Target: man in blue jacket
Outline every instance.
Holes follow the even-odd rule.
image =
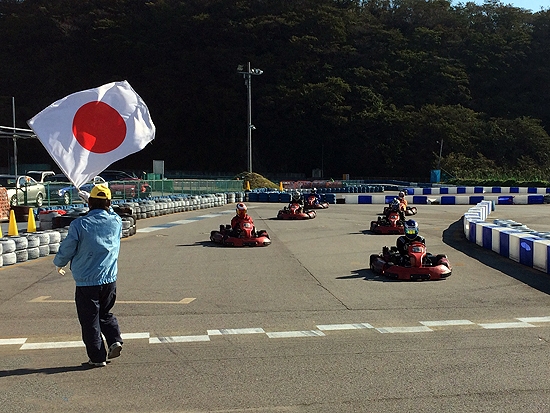
[[[63,268],[70,262],[70,268],[76,284],[75,299],[78,317],[82,331],[82,337],[89,359],[87,365],[94,367],[106,366],[106,360],[120,356],[123,343],[117,319],[110,311],[115,304],[116,293],[117,266],[122,228],[121,217],[111,209],[111,192],[106,185],[98,185],[93,187],[87,201],[90,210],[87,215],[78,218],[70,224],[67,237],[63,240],[53,261],[62,276],[65,272]],[[107,350],[102,337],[102,333],[107,343]]]

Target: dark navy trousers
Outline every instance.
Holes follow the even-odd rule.
[[[89,359],[93,362],[101,362],[106,361],[106,348],[102,336],[104,336],[108,347],[116,342],[122,343],[121,335],[117,319],[110,311],[114,305],[116,300],[116,282],[97,286],[76,287],[75,299],[78,317],[82,331],[82,338],[85,345]]]

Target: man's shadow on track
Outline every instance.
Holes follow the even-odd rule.
[[[35,369],[29,368],[23,368],[11,370],[0,370],[0,377],[21,376],[37,374],[54,374],[71,372],[76,371],[82,371],[95,369],[92,367],[87,365],[87,363],[83,363],[83,364],[72,366],[55,367],[39,368]]]
[[[550,277],[543,272],[517,262],[503,256],[491,250],[482,247],[473,242],[468,241],[464,235],[463,222],[463,217],[449,226],[443,233],[443,242],[454,249],[463,253],[471,258],[476,260],[487,266],[497,270],[542,292],[550,295]],[[453,262],[452,256],[450,256],[451,266]]]

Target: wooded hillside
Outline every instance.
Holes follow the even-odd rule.
[[[325,177],[405,176],[426,177],[438,165],[440,144],[443,139],[441,168],[455,176],[498,173],[548,174],[550,163],[550,10],[533,13],[491,0],[480,6],[470,2],[452,6],[447,0],[59,0],[0,0],[0,125],[11,125],[11,96],[15,96],[18,127],[54,101],[76,91],[94,87],[116,80],[128,80],[148,105],[158,131],[153,145],[117,163],[116,168],[151,171],[153,159],[163,159],[168,170],[241,172],[247,168],[247,89],[236,66],[249,63],[265,73],[252,78],[253,170],[261,174],[295,172],[310,176],[313,168],[322,168]],[[43,163],[50,160],[38,141],[20,141],[19,163]],[[0,167],[7,166],[11,143],[5,138],[0,143]]]

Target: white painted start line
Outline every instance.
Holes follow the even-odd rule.
[[[264,334],[270,339],[287,338],[320,337],[326,336],[325,331],[362,330],[371,330],[385,334],[423,333],[436,331],[429,327],[476,326],[486,330],[537,327],[534,323],[550,323],[550,316],[543,317],[529,317],[515,318],[519,321],[486,323],[476,323],[469,320],[450,320],[420,321],[421,326],[401,326],[375,327],[368,323],[334,324],[316,325],[317,330],[306,330],[288,331],[268,332],[261,328],[214,329],[208,330],[206,335],[160,336],[152,338],[148,332],[122,334],[123,340],[142,339],[147,339],[150,344],[160,344],[210,341],[210,337],[217,336]],[[20,350],[54,349],[76,347],[85,347],[82,341],[47,342],[37,343],[27,343],[28,338],[8,338],[0,340],[0,345],[20,345]]]

